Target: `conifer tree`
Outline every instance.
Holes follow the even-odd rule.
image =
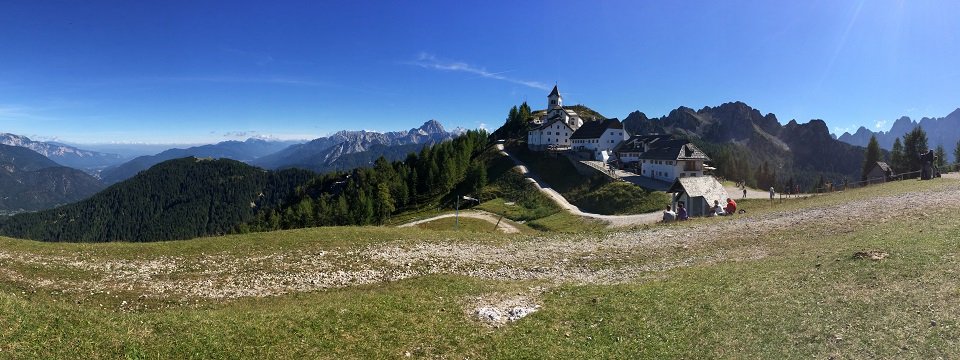
[[[871,136],[868,145],[866,149],[864,162],[862,167],[862,171],[861,180],[866,180],[867,174],[875,165],[880,160],[881,154],[878,142],[875,136]]]
[[[891,150],[891,166],[896,173],[901,173],[906,172],[907,167],[906,160],[904,152],[904,148],[901,142],[900,138],[896,138]]]
[[[960,141],[959,139],[956,145],[955,144],[954,155],[954,163],[960,163]]]
[[[927,136],[923,129],[918,126],[904,136],[904,156],[907,167],[906,171],[911,172],[921,170],[922,165],[919,157],[921,153],[925,153],[928,149]]]
[[[934,165],[943,172],[947,165],[946,153],[945,149],[941,143],[935,149],[935,161]]]
[[[384,183],[382,183],[377,185],[376,208],[376,212],[375,214],[377,223],[382,225],[389,217],[395,209],[394,205],[394,201],[390,193],[389,187]]]

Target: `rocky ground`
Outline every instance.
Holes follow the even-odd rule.
[[[38,291],[61,293],[118,294],[119,307],[135,309],[141,300],[202,299],[228,299],[244,297],[260,297],[392,281],[430,274],[454,274],[492,280],[529,280],[545,288],[558,284],[611,284],[636,281],[668,269],[727,261],[746,261],[766,257],[772,251],[755,240],[797,227],[815,227],[825,234],[844,232],[851,228],[904,216],[922,219],[923,213],[904,209],[960,208],[960,183],[950,183],[938,192],[913,192],[845,203],[841,205],[759,215],[694,221],[678,225],[663,225],[591,234],[569,235],[516,236],[516,241],[485,243],[449,241],[409,244],[385,243],[340,250],[302,249],[279,251],[261,256],[240,258],[227,254],[145,257],[106,261],[86,253],[52,255],[0,250],[0,279],[23,284]],[[496,295],[472,300],[469,311],[494,325],[521,317],[537,309],[539,289],[512,297]],[[55,268],[57,272],[32,272],[18,269]],[[723,241],[725,246],[710,246]]]

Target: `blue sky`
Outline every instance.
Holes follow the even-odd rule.
[[[528,100],[534,108],[543,108],[549,88],[558,83],[567,104],[582,103],[610,117],[623,117],[635,109],[659,117],[680,106],[699,108],[740,100],[765,113],[774,112],[781,121],[825,119],[832,131],[854,130],[859,126],[886,130],[897,117],[944,116],[960,106],[960,1],[829,1],[708,1],[700,2],[592,1],[507,2],[357,1],[253,2],[237,1],[7,1],[0,3],[0,131],[78,143],[198,143],[250,137],[313,138],[341,129],[394,130],[410,128],[434,118],[449,126],[495,128],[502,123],[510,106]]]

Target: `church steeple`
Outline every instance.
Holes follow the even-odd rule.
[[[556,84],[551,92],[548,96],[548,109],[562,108],[562,97],[559,93],[557,85]]]

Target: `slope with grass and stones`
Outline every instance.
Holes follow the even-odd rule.
[[[0,317],[1,352],[16,357],[136,356],[140,354],[215,357],[400,357],[409,356],[506,358],[527,357],[811,357],[950,358],[960,355],[960,325],[956,250],[960,236],[960,181],[941,179],[926,182],[906,181],[827,195],[776,202],[759,201],[746,216],[715,218],[626,230],[544,235],[479,234],[372,227],[319,228],[190,241],[143,244],[53,244],[0,239],[0,312],[14,315]],[[904,208],[925,208],[925,212],[903,212]],[[858,254],[886,254],[875,260]]]

